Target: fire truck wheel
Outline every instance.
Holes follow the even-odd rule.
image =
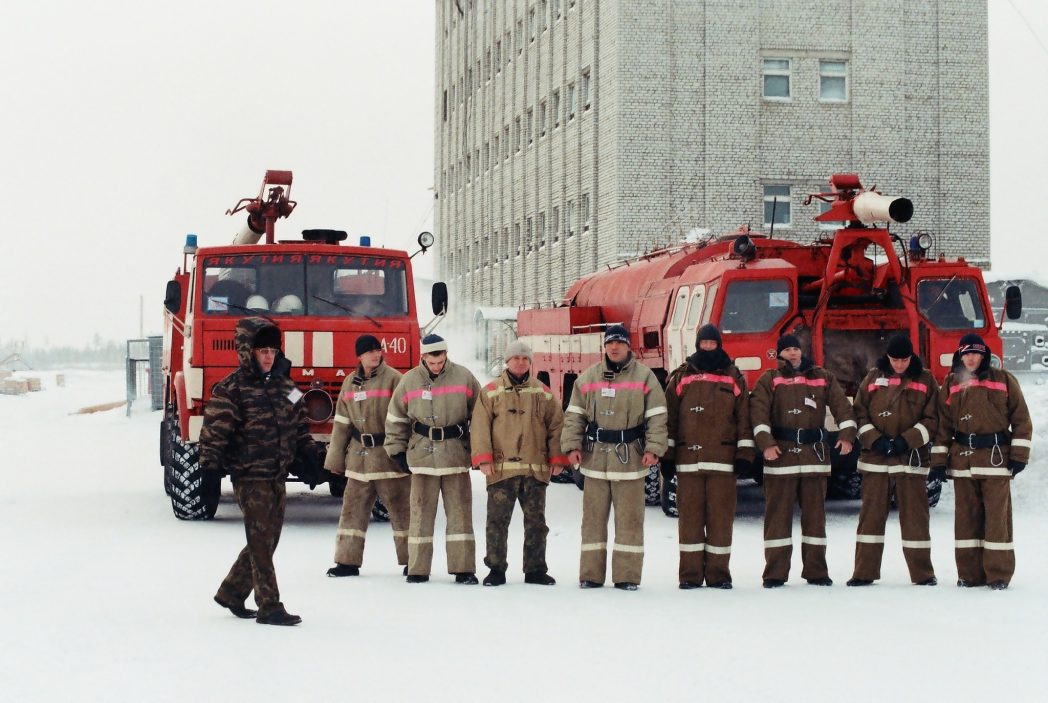
[[[856,500],[861,499],[861,474],[855,471],[832,474],[828,483],[827,497],[833,499]]]
[[[657,506],[661,505],[660,485],[660,474],[658,464],[648,468],[650,469],[645,479],[645,502],[646,506]]]
[[[345,476],[340,476],[332,474],[329,474],[328,479],[328,485],[331,496],[338,498],[342,498],[347,484],[347,480]]]
[[[936,507],[940,499],[944,481],[940,479],[927,482],[927,490],[929,507],[932,508]]]
[[[570,469],[563,472],[566,473],[570,472],[573,481],[579,490],[584,490],[584,477],[580,470]]]
[[[388,510],[381,500],[376,498],[376,500],[371,513],[371,521],[376,522],[389,522],[390,518]]]
[[[555,476],[551,476],[551,483],[568,484],[574,483],[573,473],[572,469],[568,468],[563,471],[559,474]]]
[[[213,518],[217,510],[221,493],[221,475],[211,472],[206,472],[200,467],[198,444],[186,442],[179,436],[172,433],[169,472],[171,480],[170,497],[173,511],[176,517],[183,520],[207,520]]]
[[[663,478],[661,500],[662,510],[667,516],[675,518],[679,517],[679,512],[677,506],[677,476],[674,475],[668,479]]]

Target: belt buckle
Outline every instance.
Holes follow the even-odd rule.
[[[366,448],[373,448],[376,446],[375,443],[374,435],[370,433],[360,433],[360,437],[362,445]]]
[[[975,449],[974,444],[976,434],[972,433],[968,433],[968,442],[969,448],[973,449],[974,450]]]
[[[445,441],[445,427],[430,427],[429,429],[428,436],[431,441]],[[439,437],[434,436],[435,431],[439,431]]]
[[[802,429],[797,429],[796,431],[796,435],[795,442],[798,444],[803,444],[802,437]]]

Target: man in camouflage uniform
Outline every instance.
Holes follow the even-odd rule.
[[[675,466],[677,478],[677,505],[679,512],[679,589],[694,589],[706,585],[713,588],[729,589],[733,587],[729,566],[736,501],[735,471],[749,468],[754,456],[754,443],[750,426],[748,395],[745,379],[722,347],[721,333],[713,324],[706,324],[697,333],[696,352],[668,376],[666,391],[670,453],[665,463]]]
[[[611,325],[604,334],[604,359],[585,371],[575,382],[564,420],[561,445],[572,464],[579,465],[585,479],[583,501],[580,588],[600,588],[605,581],[607,556],[607,525],[612,506],[615,514],[615,540],[613,544],[612,579],[616,588],[631,591],[638,589],[643,565],[644,478],[667,449],[666,401],[663,389],[652,371],[632,358],[628,331],[622,325]]]
[[[475,540],[472,522],[472,491],[470,473],[469,424],[476,400],[481,390],[480,385],[469,370],[448,360],[446,341],[438,335],[432,334],[422,339],[422,362],[404,375],[394,392],[386,417],[385,451],[404,472],[411,471],[407,582],[412,583],[426,582],[429,578],[433,553],[433,535],[438,499],[442,495],[447,519],[446,542],[448,569],[458,583],[470,585],[478,583],[475,573]]]
[[[515,341],[508,345],[505,353],[506,369],[500,377],[486,386],[474,408],[471,426],[472,463],[486,476],[488,497],[486,531],[487,556],[484,561],[491,571],[483,580],[484,586],[498,586],[506,583],[508,530],[515,503],[520,502],[524,518],[524,570],[526,583],[552,585],[556,582],[548,573],[545,557],[548,528],[544,517],[546,489],[552,475],[560,474],[568,461],[560,452],[560,434],[564,415],[559,404],[548,387],[530,377],[532,350],[523,342]]]
[[[1015,563],[1010,483],[1027,465],[1032,445],[1032,421],[1019,383],[1009,372],[990,367],[990,351],[978,334],[970,333],[963,336],[954,355],[952,371],[941,386],[938,400],[939,426],[932,452],[933,471],[943,472],[948,467],[955,491],[955,556],[960,587],[988,586],[996,591],[1007,588],[1014,572]]]
[[[300,392],[289,376],[291,366],[280,350],[280,330],[264,318],[248,317],[237,322],[235,338],[240,367],[217,384],[205,409],[200,440],[200,460],[203,469],[229,472],[237,501],[244,515],[247,543],[214,596],[214,600],[240,618],[254,617],[259,624],[294,625],[302,621],[299,616],[288,614],[280,600],[273,560],[283,523],[286,497],[285,482],[289,468],[295,459],[310,465],[317,464],[322,448],[311,439]],[[253,589],[258,612],[246,608],[244,602]]]
[[[854,576],[847,582],[848,586],[867,586],[879,579],[885,536],[885,528],[893,492],[898,504],[903,551],[912,583],[927,586],[937,585],[931,558],[927,485],[929,444],[937,429],[938,419],[936,406],[938,387],[930,372],[924,368],[921,359],[914,355],[912,343],[906,335],[898,334],[889,339],[885,355],[880,358],[861,383],[853,404],[861,447],[858,469],[862,475],[862,500],[857,531]]]
[[[331,577],[357,576],[363,559],[364,545],[371,512],[377,496],[381,498],[390,515],[398,564],[406,566],[408,557],[407,543],[410,481],[389,458],[383,446],[385,418],[392,395],[402,376],[399,372],[384,363],[381,343],[375,336],[364,334],[356,340],[355,351],[360,363],[355,373],[344,381],[336,406],[332,434],[324,468],[335,474],[348,476],[336,538],[335,565],[326,572]]]
[[[792,528],[794,504],[799,500],[801,513],[802,577],[811,585],[832,586],[826,563],[825,501],[831,456],[824,427],[828,407],[840,429],[835,447],[844,455],[851,453],[856,431],[856,424],[850,403],[834,376],[804,356],[796,336],[787,333],[777,341],[778,368],[767,371],[758,379],[750,399],[751,418],[755,441],[764,458],[764,491],[765,495],[764,542],[766,565],[763,576],[763,586],[768,589],[783,586],[788,578],[792,555]]]

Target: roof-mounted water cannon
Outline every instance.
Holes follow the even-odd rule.
[[[857,174],[835,174],[829,179],[831,191],[810,194],[804,204],[809,204],[814,198],[831,204],[829,210],[815,217],[816,222],[847,222],[849,227],[859,227],[879,223],[905,223],[913,217],[913,202],[907,198],[886,196],[876,192],[875,187],[864,189]]]
[[[232,215],[242,210],[246,210],[248,214],[246,225],[234,236],[233,245],[248,245],[257,243],[263,233],[267,244],[274,244],[275,223],[278,218],[290,216],[297,203],[289,199],[292,180],[292,171],[267,170],[258,195],[254,198],[243,198],[232,208],[226,211],[226,215]]]

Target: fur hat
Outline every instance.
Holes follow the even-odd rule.
[[[889,357],[900,360],[908,358],[912,356],[914,351],[912,343],[908,336],[904,334],[894,334],[888,341],[886,353]]]
[[[711,324],[705,324],[698,331],[696,339],[696,348],[699,348],[699,342],[706,340],[711,340],[717,343],[718,349],[722,344],[722,338],[721,334],[715,325]]]
[[[355,352],[357,357],[369,352],[382,349],[381,343],[377,338],[372,335],[365,334],[358,337],[355,343]]]
[[[622,342],[630,346],[629,331],[623,325],[612,325],[605,330],[603,341],[605,345],[611,342],[617,341]]]
[[[510,343],[506,348],[504,354],[504,360],[508,361],[515,356],[521,356],[526,357],[533,362],[533,353],[531,348],[524,342],[518,339]]]
[[[281,338],[279,328],[274,325],[265,325],[257,331],[252,342],[252,349],[267,348],[281,349]]]
[[[796,348],[800,349],[801,345],[799,340],[794,334],[783,334],[778,340],[776,344],[776,351],[777,355],[781,354],[784,349],[791,348]]]
[[[435,353],[448,350],[448,346],[444,338],[436,334],[429,334],[421,340],[421,354]]]

